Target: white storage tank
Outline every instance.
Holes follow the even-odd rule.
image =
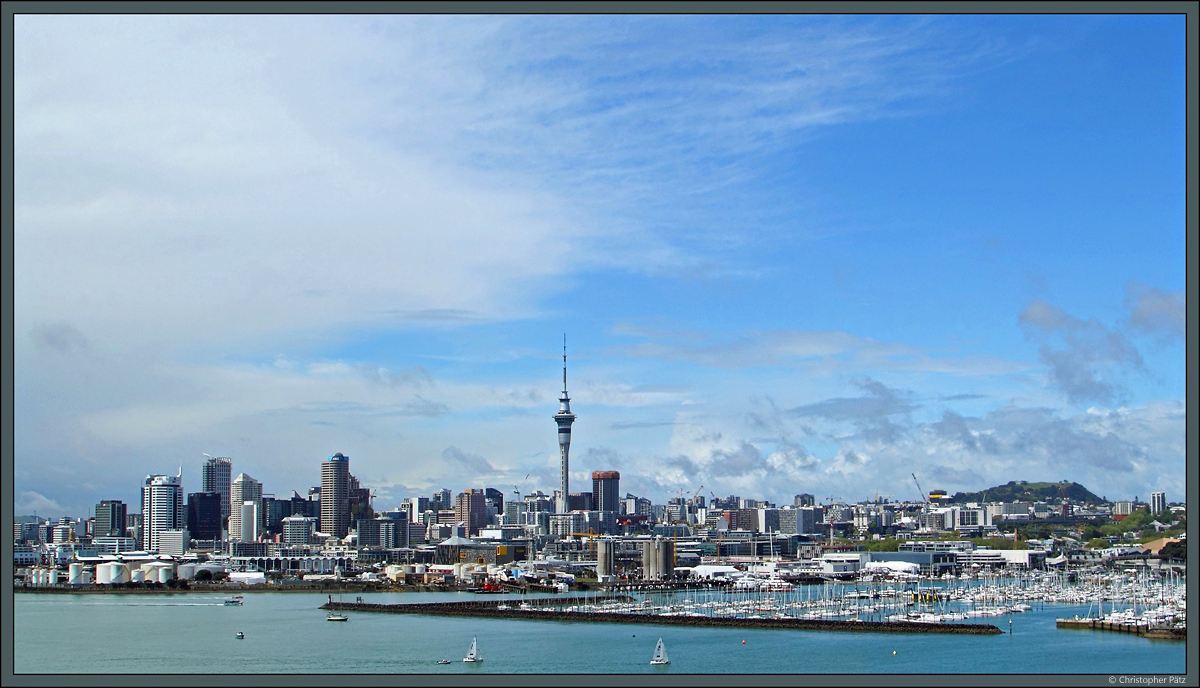
[[[50,585],[57,585],[59,581],[59,571],[56,569],[52,569],[48,571],[48,576],[47,583]]]
[[[174,577],[171,567],[165,566],[158,569],[158,582],[165,584]]]
[[[141,583],[145,581],[145,573],[142,569],[138,568],[131,571],[130,574],[130,578],[131,582],[137,583]]]
[[[82,575],[83,571],[83,566],[79,563],[71,563],[68,568],[68,583],[71,585],[78,585],[83,583]]]
[[[196,564],[179,564],[176,575],[179,579],[190,580],[194,579],[196,570]]]
[[[87,584],[91,584],[93,581],[93,577],[92,572],[85,570],[81,573],[81,583],[86,585]]]
[[[128,566],[122,562],[112,562],[110,565],[112,571],[111,578],[111,582],[114,584],[130,582],[131,578]]]
[[[111,565],[110,563],[101,563],[96,565],[95,576],[95,582],[98,584],[102,584],[106,585],[111,583],[112,574]]]

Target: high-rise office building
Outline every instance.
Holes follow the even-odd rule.
[[[553,416],[558,428],[558,441],[560,449],[560,474],[558,498],[556,509],[556,513],[567,513],[569,509],[569,450],[571,438],[571,428],[576,416],[571,412],[569,404],[570,399],[567,392],[566,341],[564,334],[563,361],[563,390],[559,400],[560,407],[557,413]]]
[[[93,537],[119,536],[124,537],[126,530],[126,523],[127,506],[120,500],[103,500],[95,507],[95,519],[93,527]]]
[[[146,475],[142,489],[142,518],[141,541],[143,550],[158,551],[160,533],[165,530],[178,530],[184,527],[183,493],[180,469],[176,476],[158,475]]]
[[[187,514],[186,525],[190,537],[199,540],[220,540],[222,535],[221,494],[214,492],[189,493],[187,501]]]
[[[350,518],[350,490],[349,457],[338,452],[322,463],[320,499],[320,531],[336,538],[344,538],[349,530]]]
[[[254,541],[260,531],[258,522],[245,523],[246,513],[243,505],[247,502],[260,503],[262,496],[262,483],[243,473],[239,473],[237,477],[232,481],[230,491],[230,499],[234,507],[230,515],[228,525],[228,536],[230,541]],[[261,518],[261,507],[256,507],[251,515],[255,519]],[[247,540],[245,536],[247,532],[252,533],[256,536]]]
[[[468,489],[457,496],[454,511],[455,521],[465,523],[468,537],[478,534],[479,529],[486,525],[487,519],[487,508],[485,493],[482,489]]]
[[[619,480],[620,476],[618,471],[593,471],[591,475],[593,486],[592,508],[597,511],[610,511],[615,513],[620,511]]]
[[[221,519],[228,519],[231,514],[230,499],[231,479],[232,475],[231,468],[231,459],[227,457],[215,457],[209,456],[202,466],[201,483],[201,492],[214,492],[221,495]]]
[[[1152,492],[1150,499],[1150,507],[1151,513],[1156,515],[1167,509],[1167,505],[1165,492]]]

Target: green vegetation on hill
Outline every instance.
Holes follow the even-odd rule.
[[[1104,501],[1076,482],[1051,483],[1045,482],[1010,481],[1006,484],[971,493],[958,492],[953,495],[953,503],[969,502],[1060,501],[1064,494],[1071,502],[1078,503],[1098,504]]]

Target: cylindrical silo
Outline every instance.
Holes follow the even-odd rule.
[[[114,584],[130,582],[131,576],[127,565],[123,562],[112,562],[110,565],[112,569],[112,578],[111,582]]]
[[[604,539],[598,539],[596,542],[596,554],[597,558],[596,571],[598,580],[603,576],[612,575],[614,566],[614,558],[613,545],[612,541]]]
[[[129,572],[130,581],[136,583],[141,583],[145,581],[145,572],[140,567]]]
[[[104,563],[96,564],[95,577],[96,584],[102,584],[106,585],[111,583],[112,574],[111,563]]]
[[[642,559],[643,579],[648,580],[653,580],[658,578],[657,568],[658,560],[655,549],[655,545],[652,540],[642,541]]]
[[[84,570],[81,574],[81,583],[86,585],[87,584],[91,584],[93,581],[93,575],[91,571]]]
[[[71,563],[68,568],[68,583],[71,585],[77,585],[82,584],[83,580],[82,578],[83,568],[82,564],[78,563]]]
[[[57,585],[59,581],[59,572],[56,568],[48,570],[48,574],[47,583],[50,585]]]
[[[180,579],[187,580],[194,579],[196,571],[196,564],[179,564],[176,576]]]
[[[657,542],[658,576],[663,579],[673,578],[674,573],[674,563],[675,559],[674,546],[674,541],[664,538]]]
[[[172,571],[172,567],[166,566],[158,568],[158,582],[165,584],[175,576]]]

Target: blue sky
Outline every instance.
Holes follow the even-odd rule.
[[[319,483],[319,461],[341,450],[382,507],[441,488],[553,489],[557,483],[556,412],[565,332],[574,412],[571,489],[588,489],[591,470],[620,470],[623,490],[660,501],[684,491],[788,501],[799,492],[850,499],[915,499],[914,471],[926,489],[976,490],[1012,480],[1074,480],[1111,499],[1184,494],[1185,77],[1183,16],[88,16],[20,15],[15,22],[15,512],[81,515],[102,498],[136,501],[143,476],[183,469],[185,491],[198,491],[202,453],[224,456],[280,496]]]

